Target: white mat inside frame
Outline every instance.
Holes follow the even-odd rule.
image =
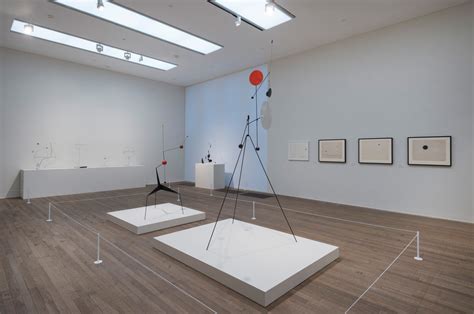
[[[204,212],[185,207],[184,206],[183,211],[181,206],[170,203],[163,203],[165,204],[150,205],[148,206],[146,220],[145,217],[145,207],[136,208],[109,212],[107,214],[107,219],[123,227],[136,234],[142,234],[176,226],[190,223],[206,219],[206,214]]]
[[[298,243],[290,234],[236,220],[232,225],[232,219],[227,219],[219,222],[209,249],[206,248],[214,223],[204,225],[156,237],[154,245],[157,249],[247,297],[260,305],[267,306],[339,257],[339,251],[338,247],[297,236]]]

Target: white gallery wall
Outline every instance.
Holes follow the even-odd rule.
[[[185,162],[185,177],[187,181],[195,182],[194,166],[207,152],[210,143],[212,144],[211,157],[215,163],[225,163],[226,185],[230,181],[230,177],[239,153],[239,146],[247,115],[255,118],[255,101],[250,98],[255,92],[255,88],[249,82],[248,78],[253,68],[247,70],[209,81],[191,86],[186,88],[186,133],[189,137],[187,142]],[[242,175],[241,188],[259,191],[267,191],[267,183],[253,149],[248,149],[245,158],[245,165]],[[263,164],[267,165],[267,133],[259,124],[259,145],[261,149],[260,154]],[[265,82],[258,94],[258,114],[262,103],[266,99],[267,83]],[[255,124],[251,128],[251,133],[255,141]],[[265,74],[267,73],[266,66],[258,67]],[[237,187],[238,177],[233,179],[233,186]]]
[[[19,171],[23,168],[35,168],[32,150],[52,144],[56,158],[45,161],[42,167],[51,168],[73,167],[79,165],[79,146],[81,153],[81,164],[89,167],[104,166],[121,166],[129,164],[126,151],[132,151],[130,165],[142,164],[146,166],[148,184],[155,182],[154,166],[161,162],[161,125],[165,124],[166,146],[178,146],[184,140],[184,88],[167,84],[49,58],[0,48],[2,72],[0,86],[4,86],[2,99],[1,116],[3,135],[0,147],[0,174],[0,197],[10,197],[19,195]],[[169,181],[178,181],[184,179],[184,151],[173,151],[166,156],[169,161],[167,173]]]
[[[359,36],[344,40],[274,62],[271,67],[273,96],[271,101],[274,123],[268,134],[268,163],[274,183],[279,193],[306,198],[463,221],[473,221],[473,121],[472,76],[473,66],[472,23],[474,16],[471,3]],[[407,136],[453,135],[453,168],[407,166]],[[357,161],[357,139],[364,137],[394,137],[394,166],[359,165]],[[347,138],[347,164],[322,164],[317,162],[317,140],[327,138]],[[287,157],[287,142],[294,140],[310,140],[310,162],[288,162]]]

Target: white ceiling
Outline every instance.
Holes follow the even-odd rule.
[[[238,29],[234,24],[234,18],[230,15],[204,0],[116,0],[115,2],[220,44],[225,48],[208,55],[201,55],[187,50],[54,4],[44,0],[0,0],[0,46],[125,73],[179,85],[187,86],[268,62],[270,55],[270,41],[274,39],[273,58],[279,58],[307,50],[334,41],[380,28],[467,2],[466,0],[277,0],[277,2],[295,15],[296,19],[267,31],[260,31],[244,23]],[[126,62],[16,34],[9,31],[13,17],[17,18],[114,46],[178,64],[177,68],[166,72],[131,64]]]

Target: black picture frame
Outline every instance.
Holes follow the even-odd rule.
[[[346,139],[343,139],[338,138],[334,139],[318,139],[318,162],[321,163],[330,163],[345,164],[347,161],[347,143]],[[320,143],[325,141],[343,141],[344,145],[344,160],[342,161],[333,161],[321,160]]]
[[[415,136],[407,137],[407,164],[410,166],[415,166],[434,167],[452,167],[453,163],[452,160],[453,152],[452,148],[453,144],[452,136],[447,135],[445,136]],[[410,140],[413,139],[440,139],[442,138],[448,138],[449,140],[449,164],[440,164],[432,163],[434,164],[420,163],[411,163],[410,160],[410,150],[411,152],[410,144]]]
[[[393,165],[394,161],[393,153],[394,149],[394,139],[391,137],[376,137],[372,138],[359,138],[358,141],[358,163],[361,164],[382,165]],[[390,140],[390,147],[391,151],[390,158],[390,162],[373,162],[361,161],[361,141],[366,141],[368,140]]]

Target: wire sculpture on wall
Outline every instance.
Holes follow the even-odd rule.
[[[226,200],[239,163],[240,161],[240,171],[233,212],[232,223],[234,223],[236,213],[236,209],[239,195],[243,167],[247,146],[250,143],[257,156],[259,163],[263,171],[278,205],[296,243],[297,239],[278,197],[273,186],[259,154],[258,137],[258,121],[264,119],[260,116],[258,116],[258,91],[262,86],[262,85],[269,76],[270,72],[264,77],[262,72],[258,70],[254,70],[250,75],[249,80],[252,85],[255,86],[255,92],[251,98],[251,99],[255,99],[255,119],[251,120],[249,114],[247,117],[245,127],[240,142],[238,146],[240,151],[236,162],[222,202],[206,248],[208,250],[212,240],[215,230],[223,209]],[[255,124],[256,143],[250,134],[250,128],[252,124]],[[270,88],[265,95],[270,98],[272,92]],[[268,121],[261,125],[268,125]]]
[[[127,161],[127,166],[129,166],[131,165],[131,161],[133,157],[134,157],[136,153],[134,149],[130,147],[126,147],[123,151],[122,154],[126,157]]]
[[[49,145],[45,146],[41,146],[41,145],[38,141],[36,144],[37,148],[33,150],[32,149],[33,158],[35,161],[35,169],[38,170],[40,169],[44,161],[57,158],[56,157],[55,152],[53,148],[53,145],[50,141]]]

